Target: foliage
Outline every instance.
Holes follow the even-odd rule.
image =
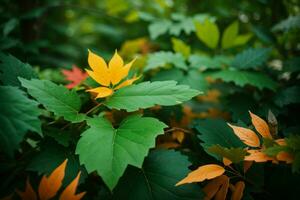
[[[101,1],[89,0],[47,0],[43,1],[27,0],[2,0],[0,7],[0,171],[3,178],[0,187],[0,198],[9,199],[144,199],[152,200],[185,199],[298,199],[300,179],[300,131],[299,118],[300,88],[299,25],[300,7],[295,0],[222,1],[164,0],[105,0]]]

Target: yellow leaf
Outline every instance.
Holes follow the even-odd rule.
[[[293,155],[290,154],[286,152],[283,151],[279,152],[276,156],[276,157],[278,161],[283,161],[287,163],[288,164],[292,163],[294,159]]]
[[[126,80],[116,87],[114,88],[115,90],[119,89],[123,87],[129,86],[130,85],[141,77],[142,76],[137,76],[139,77],[134,77],[131,79]]]
[[[109,96],[113,94],[113,90],[109,88],[103,87],[97,87],[97,88],[86,90],[93,93],[96,93],[97,94],[96,99],[99,98],[101,98]]]
[[[247,152],[251,155],[246,156],[244,160],[247,161],[263,162],[272,161],[275,159],[273,158],[268,156],[262,152],[260,151],[262,150],[248,150]]]
[[[88,70],[86,70],[87,72],[95,81],[104,86],[109,86],[110,82],[110,74],[106,63],[103,58],[95,54],[89,50],[88,59],[89,66],[91,67],[92,71]]]
[[[245,186],[245,183],[243,181],[239,181],[235,184],[234,188],[234,192],[233,190],[232,193],[231,200],[240,200],[242,199]]]
[[[260,141],[257,135],[252,130],[245,128],[232,125],[228,123],[228,124],[233,130],[236,136],[237,135],[239,137],[242,142],[249,146],[254,147],[259,147],[260,145]]]
[[[79,172],[75,179],[69,184],[61,194],[59,200],[80,200],[85,194],[85,192],[79,193],[80,194],[75,194],[76,192],[76,188],[77,190],[78,183],[80,176],[81,173]]]
[[[263,138],[267,138],[272,139],[272,136],[271,136],[268,124],[262,119],[261,118],[254,114],[249,111],[251,117],[252,123],[257,131]]]
[[[216,194],[215,196],[215,200],[225,200],[226,198],[229,186],[229,178],[226,176],[227,177],[224,181],[220,189]]]
[[[22,200],[37,200],[37,196],[31,185],[29,181],[29,178],[27,178],[26,183],[26,187],[24,192],[22,192],[18,190],[16,191]]]
[[[212,179],[221,175],[225,172],[225,169],[221,166],[214,164],[209,164],[200,167],[197,169],[189,173],[187,177],[186,177],[176,184],[176,186],[188,183],[199,182],[201,182],[207,179]]]
[[[229,179],[226,175],[222,175],[210,181],[203,189],[203,191],[206,195],[204,199],[205,200],[209,200],[213,198],[217,193],[222,185],[228,181]]]
[[[39,196],[41,200],[47,200],[53,198],[56,194],[60,188],[62,184],[63,179],[65,174],[65,169],[67,162],[67,158],[63,163],[56,168],[48,177],[44,176],[43,176],[38,189]]]

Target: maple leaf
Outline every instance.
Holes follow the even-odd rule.
[[[140,78],[135,76],[133,78],[120,82],[127,77],[130,69],[135,60],[135,59],[128,63],[124,65],[123,59],[118,55],[117,50],[107,65],[103,58],[95,54],[89,50],[88,61],[89,65],[92,70],[85,69],[89,76],[102,86],[95,88],[87,90],[88,92],[97,93],[96,98],[103,98],[112,95],[114,91],[127,86],[131,85],[132,83]]]
[[[72,82],[65,86],[69,89],[71,89],[78,85],[88,77],[88,74],[86,72],[82,72],[80,68],[79,68],[75,65],[73,65],[71,70],[62,70],[63,75],[65,76],[65,79],[70,81]]]
[[[50,199],[56,195],[62,184],[63,179],[65,175],[65,168],[67,163],[67,159],[60,165],[47,177],[45,175],[43,176],[38,189],[39,196],[41,200],[46,200]]]
[[[78,194],[75,194],[78,183],[80,176],[81,173],[79,172],[75,179],[69,184],[61,194],[59,200],[80,200],[85,194],[85,192],[82,192]]]
[[[52,199],[57,193],[61,187],[65,174],[65,170],[67,162],[67,159],[61,164],[47,177],[44,175],[41,180],[39,186],[38,191],[39,199],[41,200],[45,200]],[[78,194],[75,194],[80,176],[81,173],[79,172],[75,179],[67,186],[61,194],[59,200],[79,200],[85,195],[85,191]],[[25,191],[23,192],[16,190],[17,194],[21,197],[22,200],[36,200],[38,199],[37,194],[33,189],[28,179],[27,178]]]
[[[16,190],[17,194],[19,195],[22,200],[37,200],[37,196],[30,183],[29,178],[27,178],[26,183],[25,191],[23,192],[22,192],[18,190]]]
[[[228,124],[233,130],[236,136],[237,135],[239,137],[242,142],[249,146],[254,147],[259,147],[260,145],[260,141],[258,137],[255,133],[255,132],[249,129],[232,125],[228,123]]]
[[[189,173],[187,177],[186,177],[176,184],[176,186],[188,183],[199,182],[201,182],[207,179],[212,179],[221,175],[225,172],[225,169],[221,166],[214,164],[210,164],[202,166],[201,166],[197,169]]]
[[[267,138],[272,139],[272,136],[271,136],[268,124],[262,119],[258,116],[249,111],[251,117],[252,123],[257,131],[263,138]]]

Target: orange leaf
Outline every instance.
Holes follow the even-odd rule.
[[[82,71],[81,69],[74,65],[73,65],[71,70],[62,70],[62,72],[64,75],[66,80],[72,81],[71,82],[71,83],[67,85],[65,86],[70,89],[73,88],[78,85],[87,78],[88,74],[87,73]]]
[[[81,172],[79,172],[75,179],[69,184],[61,194],[59,200],[80,200],[85,194],[85,192],[79,193],[80,194],[75,194],[76,192],[77,187]]]
[[[261,118],[254,114],[249,111],[251,117],[252,123],[257,131],[263,138],[267,138],[272,139],[272,136],[271,136],[268,124],[262,119]]]
[[[275,159],[273,158],[268,156],[259,150],[248,150],[247,152],[251,155],[246,156],[244,160],[247,161],[263,162],[272,161]]]
[[[172,138],[176,140],[180,143],[182,143],[184,139],[185,135],[183,131],[173,131],[172,134]]]
[[[229,178],[227,177],[221,187],[219,191],[216,193],[215,200],[225,200],[226,198],[229,186]]]
[[[278,153],[276,157],[278,161],[283,161],[287,163],[288,164],[292,163],[294,159],[293,155],[290,154],[286,152],[282,151]]]
[[[26,183],[26,187],[24,192],[22,192],[18,190],[16,191],[21,198],[23,200],[37,200],[37,196],[31,185],[29,181],[29,178],[27,178]]]
[[[260,145],[260,141],[257,135],[252,130],[245,128],[232,125],[228,123],[228,124],[233,130],[236,136],[237,135],[239,137],[242,142],[249,146],[254,147],[259,147]]]
[[[283,138],[275,140],[276,143],[281,146],[286,146],[287,145],[285,140],[286,139]]]
[[[223,157],[223,163],[225,166],[229,166],[231,163],[232,165],[232,161],[225,157]]]
[[[228,181],[229,179],[226,175],[222,175],[210,181],[203,189],[203,191],[206,195],[204,199],[207,200],[209,200],[213,198],[217,193],[222,185]]]
[[[221,175],[225,172],[225,169],[221,166],[214,164],[209,164],[200,167],[197,169],[189,173],[187,177],[186,177],[176,184],[176,186],[188,183],[199,182],[201,182],[207,179],[212,179]]]
[[[39,196],[41,200],[46,200],[50,199],[56,195],[62,184],[63,179],[65,174],[65,169],[67,161],[67,158],[63,163],[56,168],[48,177],[44,176],[43,176],[39,186],[38,192],[39,190]]]
[[[243,181],[239,181],[235,184],[234,191],[232,191],[232,193],[231,200],[241,200],[243,196],[243,192],[245,187],[245,183]]]

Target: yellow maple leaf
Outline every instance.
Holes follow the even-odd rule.
[[[133,78],[126,80],[122,82],[128,75],[130,69],[135,59],[128,63],[124,65],[123,59],[118,55],[117,50],[107,65],[103,58],[97,55],[89,50],[88,59],[88,63],[92,70],[86,69],[89,76],[102,86],[98,86],[100,87],[86,90],[89,92],[96,93],[96,98],[103,98],[112,95],[114,91],[127,86],[131,85],[132,83],[140,78],[135,76]]]
[[[222,166],[214,164],[209,164],[207,165],[201,166],[197,169],[189,173],[187,177],[186,177],[176,184],[176,186],[188,183],[199,182],[201,182],[207,179],[207,180],[212,179],[221,175],[225,172],[225,170]]]

